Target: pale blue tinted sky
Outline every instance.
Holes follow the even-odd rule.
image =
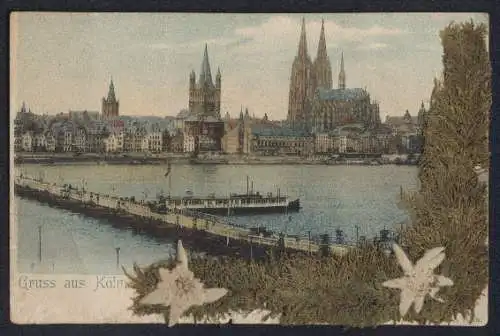
[[[316,55],[321,22],[324,18],[328,52],[332,65],[334,86],[337,86],[340,55],[344,51],[347,87],[365,87],[380,104],[382,119],[387,115],[401,115],[407,109],[414,114],[422,101],[427,102],[432,88],[433,77],[441,72],[441,50],[439,33],[449,22],[469,20],[488,23],[487,14],[451,13],[404,14],[246,14],[52,13],[14,13],[11,17],[11,111],[18,110],[23,100],[36,112],[53,114],[70,110],[100,110],[101,98],[107,94],[110,77],[114,80],[117,96],[120,101],[120,115],[174,115],[188,104],[188,77],[192,69],[199,75],[204,45],[208,44],[209,57],[213,75],[220,66],[222,77],[222,112],[237,116],[242,104],[258,117],[267,113],[271,119],[283,119],[287,115],[289,82],[292,62],[297,52],[301,17],[305,16],[309,56],[314,59]]]

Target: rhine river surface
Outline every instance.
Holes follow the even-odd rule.
[[[401,186],[406,189],[414,189],[417,185],[417,168],[412,166],[316,166],[292,165],[284,166],[172,165],[171,179],[165,177],[166,167],[157,165],[145,166],[104,165],[89,164],[75,165],[26,165],[15,167],[15,174],[26,174],[60,184],[68,183],[80,187],[84,184],[86,190],[142,199],[155,199],[160,192],[168,195],[170,182],[172,196],[183,196],[188,189],[195,195],[242,193],[246,192],[246,176],[253,182],[253,189],[263,194],[269,192],[276,193],[277,189],[293,198],[300,198],[302,208],[299,213],[234,217],[231,219],[248,227],[265,226],[273,231],[307,236],[310,229],[312,236],[327,233],[333,237],[337,228],[343,229],[348,241],[356,240],[356,225],[359,229],[359,235],[372,238],[385,228],[393,228],[407,221],[407,214],[396,206]],[[18,230],[17,239],[17,264],[21,273],[39,270],[60,273],[117,273],[117,257],[116,248],[120,248],[119,264],[128,268],[135,262],[142,266],[166,258],[173,251],[171,243],[158,240],[144,234],[137,234],[129,230],[115,228],[108,224],[70,212],[45,206],[16,197],[14,204]],[[39,255],[39,226],[42,227],[42,267],[37,266]]]

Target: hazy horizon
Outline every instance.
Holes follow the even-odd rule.
[[[407,108],[414,116],[423,100],[427,105],[433,83],[433,78],[441,73],[441,48],[439,32],[451,22],[473,19],[477,23],[489,23],[487,14],[469,13],[293,14],[218,14],[174,13],[54,13],[19,12],[11,14],[11,113],[18,110],[24,100],[34,113],[54,114],[76,110],[101,111],[101,98],[107,95],[110,78],[114,80],[116,96],[120,102],[120,115],[135,116],[173,116],[188,105],[189,74],[193,69],[199,76],[204,46],[207,42],[212,75],[220,68],[222,75],[222,117],[227,112],[236,118],[242,106],[260,118],[267,113],[271,120],[286,119],[288,107],[288,95],[291,66],[297,52],[301,18],[305,17],[309,57],[315,60],[321,23],[324,18],[328,54],[332,67],[334,88],[337,88],[340,54],[344,52],[347,87],[366,87],[372,98],[379,101],[382,121],[388,115],[402,115]]]

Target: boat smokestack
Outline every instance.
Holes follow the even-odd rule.
[[[248,197],[249,191],[249,178],[247,174],[246,181],[246,193]]]
[[[253,181],[251,181],[251,194],[253,194]]]

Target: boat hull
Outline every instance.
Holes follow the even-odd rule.
[[[279,206],[269,206],[237,207],[233,207],[229,209],[230,215],[255,215],[262,214],[279,213],[296,212],[300,211],[300,203],[299,199],[297,199],[288,203],[288,206],[281,205]],[[203,213],[222,216],[228,216],[228,208],[223,208],[219,207],[217,208],[203,207],[190,207],[186,209]]]

